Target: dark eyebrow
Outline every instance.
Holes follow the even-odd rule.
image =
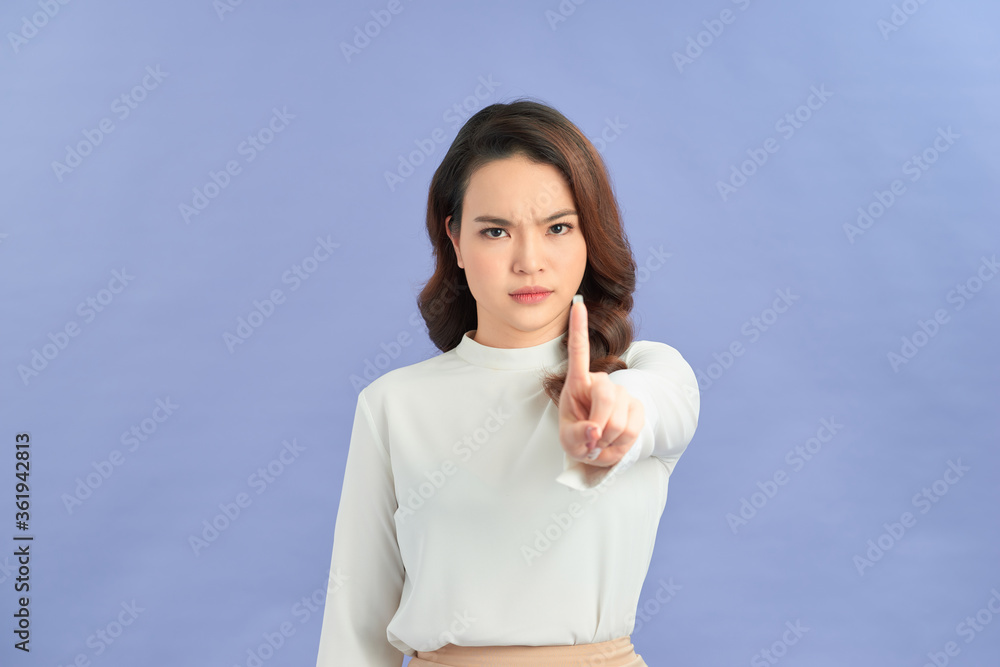
[[[477,222],[489,224],[493,224],[505,228],[513,226],[511,222],[505,219],[498,217],[485,215],[474,218],[473,222]],[[549,223],[559,218],[569,215],[577,215],[577,212],[571,209],[565,209],[555,213],[544,219],[540,220],[537,224]]]

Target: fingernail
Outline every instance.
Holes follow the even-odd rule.
[[[581,294],[575,294],[572,300],[573,305],[574,304],[583,303],[583,298]]]
[[[602,451],[603,448],[597,447],[588,454],[585,458],[592,461],[598,457]]]
[[[592,441],[596,440],[596,427],[592,426],[588,426],[586,430],[586,436],[588,441],[588,445],[590,445]]]

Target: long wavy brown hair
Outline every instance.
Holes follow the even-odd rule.
[[[417,305],[426,323],[431,341],[443,352],[456,348],[465,332],[478,327],[476,305],[445,229],[445,220],[452,215],[448,231],[459,238],[464,197],[472,174],[486,163],[520,154],[535,162],[557,167],[568,183],[573,196],[587,250],[586,266],[580,289],[587,306],[590,347],[590,372],[610,372],[628,367],[620,357],[632,342],[634,333],[631,315],[636,279],[636,264],[621,222],[621,215],[606,167],[600,155],[584,134],[561,113],[545,104],[521,98],[512,102],[491,104],[473,115],[462,127],[433,176],[429,190],[426,223],[435,256],[436,268],[418,296]],[[544,391],[557,404],[567,375],[548,372],[543,380]],[[568,337],[562,340],[565,349]]]

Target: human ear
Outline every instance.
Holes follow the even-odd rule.
[[[448,216],[445,220],[445,230],[454,247],[458,266],[463,269],[465,268],[462,261],[461,254],[458,241],[452,236],[449,225],[452,216]]]

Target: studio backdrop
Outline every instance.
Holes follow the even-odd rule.
[[[637,265],[636,337],[676,347],[697,372],[702,398],[699,428],[674,472],[631,638],[648,665],[986,665],[1000,653],[998,334],[1000,8],[987,0],[798,2],[719,0],[684,3],[559,0],[488,2],[186,0],[166,3],[11,0],[0,11],[2,218],[0,222],[0,442],[0,663],[44,666],[315,665],[324,601],[341,584],[328,578],[334,528],[358,392],[385,372],[435,356],[415,299],[434,266],[424,220],[429,180],[463,122],[489,104],[527,98],[558,108],[590,138],[609,168]]]

